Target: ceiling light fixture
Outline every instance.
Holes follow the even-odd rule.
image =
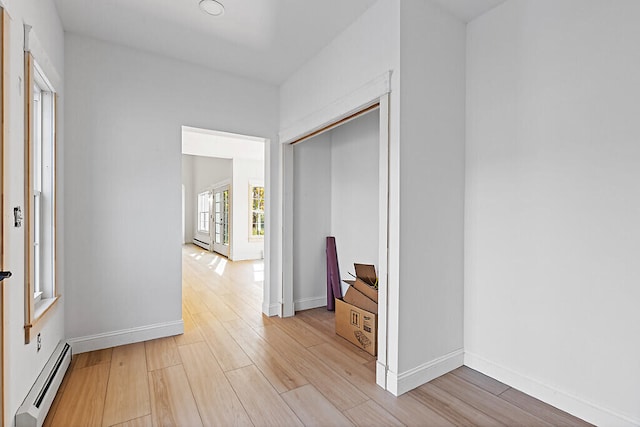
[[[200,9],[204,12],[210,15],[215,16],[219,16],[223,15],[225,10],[223,4],[218,1],[214,0],[201,0],[199,4]]]

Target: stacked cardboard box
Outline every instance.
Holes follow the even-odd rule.
[[[336,333],[374,356],[377,351],[377,321],[378,301],[377,278],[374,265],[354,264],[356,273],[355,280],[344,280],[350,285],[342,300],[336,299]]]

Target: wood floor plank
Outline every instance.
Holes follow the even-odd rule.
[[[192,316],[200,329],[207,344],[224,372],[253,364],[249,358],[224,327],[214,316],[209,313],[199,313]]]
[[[249,417],[220,367],[205,343],[201,342],[183,346],[179,348],[189,382],[204,425],[209,426],[252,426]]]
[[[312,385],[306,385],[284,393],[283,392],[282,397],[290,408],[292,409],[305,426],[310,427],[339,426],[354,426],[351,422]]]
[[[451,374],[455,375],[495,395],[499,395],[511,387],[492,378],[466,366],[463,366],[451,372]]]
[[[278,326],[273,325],[255,330],[276,349],[282,358],[299,372],[312,384],[330,401],[340,410],[345,410],[363,403],[368,399],[366,395],[344,378],[326,365],[314,354],[302,346],[294,339],[283,331]]]
[[[151,371],[177,365],[182,363],[178,352],[174,337],[166,337],[145,342],[146,358],[148,371]]]
[[[209,310],[200,297],[198,291],[197,291],[188,288],[183,290],[183,302],[187,307],[189,312],[193,315],[204,312]]]
[[[145,343],[138,343],[114,348],[112,356],[108,387],[106,394],[103,421],[105,427],[148,415],[151,413],[150,399],[149,395],[145,349]]]
[[[470,383],[453,374],[446,374],[432,381],[431,383],[446,392],[504,424],[508,426],[520,425],[535,426],[549,426],[552,425],[530,414],[485,390]]]
[[[504,427],[504,425],[480,411],[431,384],[425,384],[409,392],[415,399],[458,426],[496,427]]]
[[[102,425],[103,408],[110,368],[110,364],[103,363],[80,369],[74,369],[68,383],[52,422],[51,425],[64,427],[75,426],[80,426],[89,427]]]
[[[225,322],[241,319],[235,311],[234,311],[226,304],[211,290],[208,289],[200,293],[200,294],[204,303],[207,307],[210,312],[219,320]]]
[[[294,317],[276,319],[277,323],[277,326],[283,330],[292,337],[304,347],[309,347],[321,344],[326,340],[317,333],[302,320],[294,316]]]
[[[252,327],[256,328],[263,327],[272,323],[271,319],[263,314],[260,307],[251,307],[237,295],[234,292],[229,294],[223,294],[219,295],[220,299],[235,312],[235,313]]]
[[[345,411],[345,415],[356,425],[360,427],[394,427],[405,426],[401,422],[379,405],[372,400],[368,400],[367,402]]]
[[[146,416],[142,417],[131,420],[112,426],[113,427],[152,427],[153,425],[151,414]]]
[[[562,427],[588,427],[592,425],[582,420],[541,401],[513,388],[509,388],[499,396],[508,402],[545,421],[555,426]]]
[[[333,346],[326,343],[312,348],[321,361],[356,387],[368,397],[384,408],[396,418],[408,426],[419,426],[427,424],[431,426],[453,426],[454,424],[431,409],[422,404],[407,394],[397,397],[377,386],[375,382],[375,374],[362,364],[356,363]]]
[[[301,426],[303,425],[295,414],[283,400],[277,392],[255,366],[251,365],[246,367],[227,372],[226,375],[252,421],[257,426]]]
[[[243,320],[239,318],[238,319],[227,321],[223,321],[222,323],[225,328],[232,335],[233,331],[241,328],[249,328],[250,326]]]
[[[319,311],[313,310],[303,311],[295,314],[298,316],[308,325],[314,328],[316,332],[324,337],[326,341],[332,342],[346,352],[366,361],[371,361],[375,362],[376,358],[360,348],[354,345],[350,342],[336,334],[335,329],[335,315],[333,312],[329,312],[323,309],[324,312],[331,313],[331,320],[328,322],[315,317]]]
[[[254,330],[248,327],[241,327],[230,332],[233,337],[236,341],[276,390],[280,393],[295,389],[308,383],[305,377],[289,364],[285,363],[278,352],[258,335]]]
[[[198,342],[204,341],[203,337],[200,330],[193,320],[191,313],[183,311],[184,332],[183,334],[174,336],[175,343],[179,346],[193,343]]]
[[[156,427],[161,426],[186,426],[193,427],[202,426],[202,422],[188,381],[184,369],[182,365],[176,365],[162,369],[154,370],[148,373],[149,387],[151,396],[152,416],[153,425]]]
[[[73,368],[76,369],[80,369],[100,364],[109,364],[111,360],[113,348],[105,349],[87,352],[74,355],[73,358],[76,359]]]

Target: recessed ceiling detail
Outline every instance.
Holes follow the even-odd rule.
[[[201,0],[199,4],[200,9],[204,12],[210,15],[215,16],[220,16],[224,14],[225,10],[224,6],[221,2],[214,0]]]

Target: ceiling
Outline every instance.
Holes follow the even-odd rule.
[[[222,17],[212,17],[205,14],[198,7],[199,0],[54,0],[65,30],[167,56],[219,70],[275,84],[280,84],[353,22],[377,0],[223,0],[226,11]],[[434,0],[466,22],[505,0]]]
[[[454,15],[464,22],[468,22],[483,14],[489,10],[505,2],[507,0],[433,0],[438,3],[448,10]]]

